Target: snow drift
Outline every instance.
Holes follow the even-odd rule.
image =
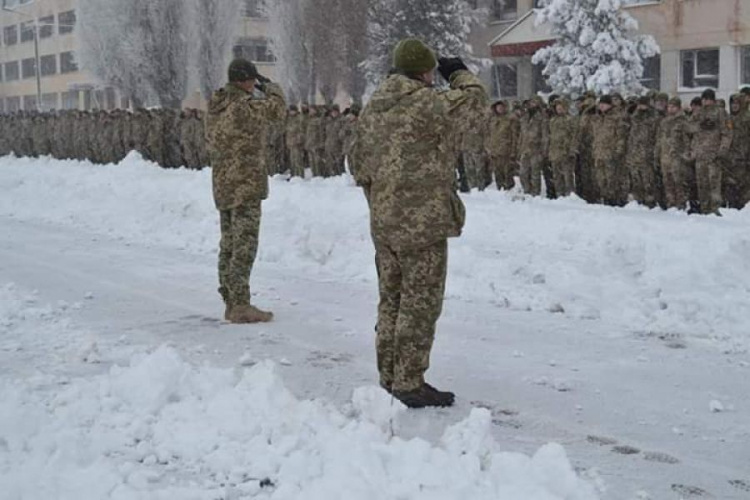
[[[747,232],[750,215],[746,212],[726,211],[723,218],[691,216],[675,211],[650,210],[633,204],[623,209],[588,205],[576,197],[552,201],[490,190],[465,196],[469,218],[463,238],[452,241],[447,300],[473,301],[518,311],[540,311],[603,322],[617,331],[685,335],[729,343],[747,343],[750,314],[750,236]],[[211,198],[210,171],[162,170],[132,154],[119,165],[97,166],[85,162],[6,158],[0,159],[0,215],[72,225],[132,242],[176,247],[191,252],[217,252],[218,218]],[[366,201],[348,177],[307,181],[276,178],[271,182],[271,197],[265,204],[258,265],[298,274],[340,281],[374,281],[373,247],[370,241]]]
[[[532,457],[499,451],[490,434],[491,418],[488,410],[474,410],[466,420],[448,428],[438,446],[419,439],[405,440],[392,436],[390,423],[401,411],[380,388],[360,388],[343,412],[322,401],[298,400],[286,389],[271,362],[261,362],[249,369],[195,368],[181,359],[174,349],[162,347],[151,353],[135,355],[128,366],[113,366],[108,372],[85,378],[58,377],[51,375],[0,381],[0,489],[3,500],[204,499],[392,499],[593,500],[598,497],[590,485],[577,478],[561,446],[552,444],[543,447]],[[62,329],[70,342],[78,345],[85,334],[78,335],[58,308],[39,307],[12,286],[0,287],[0,338],[16,339],[33,329]]]

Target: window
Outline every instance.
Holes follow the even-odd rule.
[[[71,110],[78,109],[79,101],[79,91],[69,91],[61,93],[62,103],[62,108],[67,110]]]
[[[509,21],[517,19],[517,0],[492,0],[490,9],[491,11],[491,19],[498,21]]]
[[[682,81],[682,87],[689,88],[703,88],[707,87],[714,88],[719,88],[719,49],[700,49],[696,50],[681,51]]]
[[[17,97],[10,97],[6,99],[6,111],[9,113],[18,112],[21,108],[21,101],[20,97],[16,96]]]
[[[36,62],[35,58],[29,58],[21,61],[21,68],[22,78],[25,79],[32,78],[36,77]]]
[[[78,71],[78,67],[75,61],[73,52],[64,52],[60,54],[60,73],[70,73]]]
[[[5,63],[4,67],[5,77],[5,81],[17,81],[20,77],[19,69],[19,65],[18,61],[13,61],[11,62]]]
[[[35,95],[28,95],[23,97],[23,109],[26,110],[34,110],[38,109],[37,104],[37,96]]]
[[[257,18],[262,18],[263,14],[260,6],[261,4],[260,0],[244,0],[242,8],[242,13],[244,17]]]
[[[6,26],[3,30],[3,34],[5,45],[15,45],[18,41],[18,28],[16,24],[11,26]]]
[[[244,58],[254,62],[267,63],[275,62],[275,58],[269,49],[268,40],[260,38],[256,39],[250,38],[242,38],[234,48],[234,56],[238,58]]]
[[[750,85],[750,46],[746,46],[741,48],[741,85]]]
[[[643,86],[648,89],[657,90],[657,91],[661,89],[661,56],[659,55],[643,60],[644,71],[640,81]]]
[[[53,75],[57,73],[57,59],[56,55],[48,55],[40,57],[41,76],[48,76]]]
[[[60,35],[66,34],[73,33],[76,22],[76,12],[72,10],[58,14],[59,30]]]
[[[42,94],[42,103],[41,107],[43,111],[49,111],[54,110],[58,108],[58,97],[57,93]]]
[[[552,89],[549,85],[547,77],[543,74],[544,66],[543,64],[532,65],[532,88],[535,95],[540,93],[543,94],[548,94],[552,92]]]
[[[39,19],[39,35],[41,39],[53,37],[54,34],[55,20],[54,16],[47,16]]]
[[[495,98],[503,98],[518,97],[518,87],[517,68],[516,64],[502,63],[494,65],[492,70],[493,78],[493,92]]]
[[[34,40],[34,33],[35,27],[33,22],[25,22],[20,25],[20,39],[22,43],[26,42],[30,42]]]

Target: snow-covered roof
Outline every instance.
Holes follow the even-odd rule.
[[[512,44],[519,44],[533,42],[541,42],[555,39],[548,24],[537,26],[535,24],[536,17],[533,10],[530,10],[490,42],[489,46]]]

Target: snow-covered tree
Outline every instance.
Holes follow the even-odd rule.
[[[577,96],[589,90],[599,93],[639,93],[643,88],[639,80],[644,72],[643,59],[659,54],[659,48],[652,36],[637,35],[638,22],[622,9],[622,0],[545,0],[543,6],[536,10],[537,24],[549,23],[557,40],[553,45],[539,50],[532,59],[533,63],[546,65],[543,72],[555,92]]]
[[[83,68],[92,72],[104,84],[118,87],[138,104],[143,103],[155,104],[178,109],[186,96],[189,64],[188,55],[188,10],[183,0],[78,0],[78,9],[80,49],[78,53],[78,61]]]
[[[473,56],[468,39],[472,26],[478,19],[482,12],[465,0],[372,0],[369,12],[368,36],[370,44],[370,56],[366,64],[369,79],[373,84],[381,80],[391,67],[393,49],[400,39],[411,37],[420,39],[429,45],[441,56],[456,56],[464,58],[468,62],[478,62]]]
[[[232,49],[239,25],[238,21],[241,11],[241,2],[237,0],[192,0],[190,6],[190,25],[192,32],[190,58],[196,82],[199,86],[204,98],[209,98],[211,94],[225,83],[227,67],[232,55]]]

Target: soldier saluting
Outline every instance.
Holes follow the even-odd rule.
[[[261,213],[261,203],[268,195],[266,140],[270,127],[284,119],[286,105],[281,87],[259,74],[254,64],[242,59],[236,59],[230,64],[228,73],[229,83],[213,95],[209,103],[206,127],[206,135],[212,168],[214,201],[220,215],[221,237],[219,259],[219,291],[226,305],[225,319],[233,323],[254,323],[272,321],[273,314],[258,309],[250,304],[249,277],[257,253]],[[257,97],[254,92],[256,87],[263,93],[264,97]]]
[[[450,91],[440,92],[432,88],[438,63],[432,50],[419,40],[407,39],[399,43],[394,52],[394,70],[378,88],[361,116],[354,153],[355,173],[358,184],[363,187],[370,208],[372,237],[375,246],[380,295],[376,340],[381,385],[408,407],[449,406],[455,401],[452,393],[439,391],[425,382],[424,375],[427,370],[437,322],[442,310],[447,266],[447,238],[461,235],[466,212],[457,194],[453,154],[449,146],[451,131],[462,127],[474,109],[486,109],[488,105],[487,93],[479,79],[468,71],[461,59],[440,59],[439,71],[452,87]]]

